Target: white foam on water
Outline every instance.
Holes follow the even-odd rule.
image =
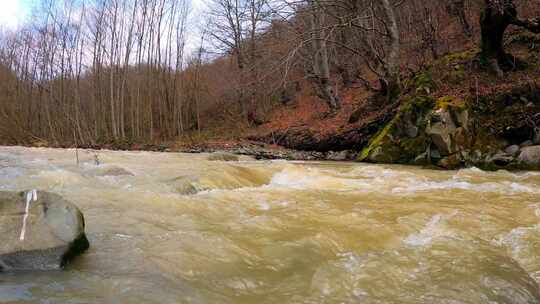
[[[473,166],[473,167],[468,168],[459,170],[461,173],[461,171],[464,172],[481,173],[482,174],[487,172],[485,171],[484,171],[478,168]]]
[[[416,175],[412,173],[374,167],[361,167],[344,173],[335,171],[291,165],[274,174],[268,184],[254,187],[249,186],[226,190],[220,189],[210,189],[197,193],[203,195],[224,191],[246,192],[264,190],[288,189],[303,190],[319,190],[353,192],[377,192],[390,193],[398,195],[411,194],[418,192],[440,190],[457,190],[487,193],[503,193],[507,195],[526,193],[540,193],[535,187],[529,184],[510,181],[474,183],[454,177],[441,181],[431,181],[428,177]]]
[[[511,173],[515,178],[520,179],[527,179],[527,178],[540,176],[540,172],[528,171],[529,172],[521,173]]]
[[[466,181],[452,180],[447,180],[438,182],[434,181],[421,181],[417,180],[416,182],[412,182],[405,187],[396,187],[392,189],[392,193],[409,193],[434,190],[460,190],[480,192],[492,192],[509,194],[524,193],[538,193],[538,191],[531,186],[512,182],[497,182],[471,183]]]
[[[540,271],[535,271],[537,272],[533,272],[531,275],[531,276],[534,280],[540,284]]]
[[[534,185],[509,180],[498,182],[472,182],[466,173],[471,173],[477,175],[479,171],[486,175],[491,173],[482,171],[476,168],[464,169],[446,180],[438,181],[429,180],[429,178],[408,172],[404,172],[375,166],[363,166],[346,173],[342,173],[299,166],[288,166],[273,176],[268,186],[275,188],[304,189],[344,191],[383,192],[397,194],[406,194],[425,191],[442,190],[457,190],[487,193],[495,193],[514,194],[529,193],[536,194],[540,192]]]
[[[405,238],[403,242],[408,245],[416,247],[421,246],[426,246],[432,243],[434,239],[453,236],[452,232],[448,230],[445,226],[446,221],[457,214],[457,211],[453,211],[453,212],[447,215],[437,214],[433,216],[430,220],[418,233],[414,233]]]
[[[534,188],[530,186],[517,183],[513,182],[512,181],[509,185],[510,189],[514,191],[515,192],[519,192],[526,193],[524,192],[533,193],[537,192]]]
[[[14,285],[3,283],[0,286],[0,303],[11,303],[21,301],[27,302],[26,301],[34,300],[34,297],[32,295],[31,290],[36,284],[20,284]]]
[[[132,236],[123,234],[117,234],[119,233],[115,234],[115,238],[116,237],[123,239],[129,239],[133,238]]]
[[[270,204],[264,201],[260,201],[262,202],[258,202],[258,209],[262,211],[269,211],[271,208]]]
[[[289,206],[291,202],[284,200],[279,201],[274,202],[277,206],[281,207],[285,207]]]
[[[31,176],[33,178],[46,181],[47,184],[53,186],[58,186],[62,187],[68,185],[77,184],[82,183],[83,179],[81,175],[74,172],[62,169],[55,169],[51,170],[47,170],[41,171],[38,174]]]
[[[341,259],[340,263],[343,268],[349,272],[353,273],[357,271],[359,270],[357,269],[364,267],[364,263],[363,259],[353,252],[347,252],[343,253],[338,253],[337,256],[342,258]]]
[[[48,161],[44,159],[40,158],[36,158],[32,159],[26,162],[33,165],[41,166],[39,165],[47,165],[48,163]]]
[[[346,176],[356,176],[370,178],[384,178],[397,177],[410,176],[411,174],[379,166],[380,165],[371,165],[358,167],[353,168]]]
[[[0,168],[0,179],[10,179],[17,178],[23,175],[24,174],[24,170],[22,168],[18,167],[2,167],[4,168]]]
[[[269,186],[274,187],[294,189],[300,189],[328,190],[341,191],[360,190],[368,188],[373,185],[369,182],[363,180],[341,177],[338,174],[334,175],[327,171],[314,168],[294,167],[289,167],[273,175],[271,180]]]
[[[513,229],[509,232],[505,234],[501,235],[493,240],[492,239],[492,243],[499,246],[505,246],[509,248],[512,254],[513,258],[517,259],[522,251],[530,245],[523,239],[531,234],[535,234],[540,233],[540,223],[531,227],[518,227]]]

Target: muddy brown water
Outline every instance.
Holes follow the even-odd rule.
[[[207,155],[140,152],[98,152],[99,166],[95,162],[95,151],[79,151],[80,165],[76,166],[74,150],[0,147],[0,190],[18,191],[34,189],[56,192],[78,205],[85,215],[91,249],[61,272],[0,273],[0,303],[392,303],[540,303],[540,172],[484,172],[474,168],[455,171],[431,171],[413,167],[351,163],[260,161],[243,158],[238,162],[207,162]]]

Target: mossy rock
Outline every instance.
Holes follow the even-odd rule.
[[[465,68],[463,64],[456,64],[449,73],[442,78],[445,82],[457,85],[464,81],[465,80],[467,75],[466,74]]]
[[[409,111],[414,111],[419,113],[424,114],[432,110],[435,105],[435,101],[432,97],[424,95],[415,95],[405,99],[404,105],[401,107],[399,112],[402,113]]]
[[[510,36],[508,40],[508,45],[515,44],[523,44],[528,46],[532,45],[535,46],[540,44],[540,34],[536,34],[531,32],[527,30],[522,30]]]
[[[453,96],[444,96],[436,100],[436,109],[441,109],[446,110],[450,109],[455,110],[464,110],[466,109],[466,105],[465,101]]]
[[[409,88],[409,91],[413,91],[415,95],[416,94],[430,94],[436,89],[436,85],[433,80],[433,76],[430,68],[422,73],[420,73],[415,76],[404,85]]]
[[[429,141],[423,130],[421,135],[415,138],[411,139],[407,139],[401,140],[399,145],[401,152],[401,158],[403,161],[408,163],[412,161],[421,154],[427,150],[429,143]]]
[[[366,148],[362,150],[357,161],[368,161],[386,163],[412,163],[416,157],[427,149],[428,141],[423,130],[426,128],[426,116],[432,109],[436,105],[432,97],[422,96],[414,96],[407,98],[405,103],[398,111],[395,117],[380,131],[374,136]],[[419,130],[418,134],[412,139],[407,136],[403,126],[412,123]],[[414,118],[413,122],[407,122],[404,120]]]
[[[363,161],[367,160],[370,155],[377,147],[381,147],[385,144],[387,144],[388,139],[388,135],[391,134],[395,127],[398,117],[397,115],[393,120],[388,123],[385,127],[374,136],[366,148],[364,148],[358,157],[358,161]]]

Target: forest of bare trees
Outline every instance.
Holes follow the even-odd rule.
[[[202,13],[193,14],[190,0],[43,0],[35,7],[31,18],[15,30],[3,30],[0,39],[0,141],[5,144],[42,142],[70,145],[95,145],[114,142],[152,142],[175,139],[226,126],[247,127],[264,122],[265,114],[295,97],[301,87],[308,86],[331,111],[339,109],[341,88],[356,87],[377,92],[389,99],[399,92],[402,77],[417,70],[431,60],[479,41],[481,32],[479,18],[491,0],[307,0],[290,2],[286,0],[207,0]],[[516,0],[515,5],[525,18],[540,10],[537,0]]]

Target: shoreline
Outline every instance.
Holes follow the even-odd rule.
[[[72,146],[19,145],[8,145],[0,144],[0,147],[13,147],[34,148],[57,149],[77,149],[93,151],[138,152],[175,153],[196,154],[211,153],[220,154],[225,158],[229,155],[250,156],[257,160],[275,160],[298,161],[318,161],[341,162],[352,162],[369,164],[390,165],[403,165],[432,170],[449,171],[472,168],[476,168],[488,172],[495,172],[500,170],[504,170],[510,172],[523,172],[528,171],[539,172],[539,170],[533,167],[529,168],[500,168],[496,169],[484,168],[472,165],[452,168],[447,168],[433,165],[390,163],[377,163],[362,161],[358,160],[359,152],[349,150],[333,152],[304,151],[289,149],[278,146],[274,146],[259,142],[247,141],[242,142],[228,143],[223,143],[219,145],[206,143],[179,147],[163,144],[152,144],[136,145],[130,149],[115,147],[112,145],[105,145],[91,147],[83,146],[76,147]]]
[[[280,159],[294,161],[355,161],[359,153],[351,150],[325,152],[296,150],[254,141],[238,141],[234,142],[224,142],[216,143],[208,142],[199,144],[185,145],[179,145],[175,143],[151,144],[135,144],[128,146],[121,146],[112,144],[96,145],[81,145],[77,146],[69,145],[51,145],[35,144],[37,145],[21,144],[12,145],[6,144],[0,144],[0,146],[9,147],[42,148],[61,149],[78,149],[99,151],[103,150],[114,151],[127,151],[131,152],[138,151],[172,153],[185,153],[189,154],[212,153],[225,153],[238,155],[251,156],[258,160],[275,160]]]

